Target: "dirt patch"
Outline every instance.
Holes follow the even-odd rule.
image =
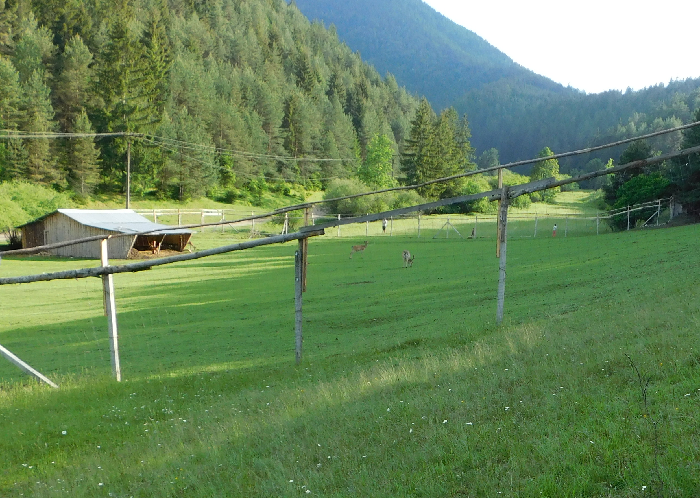
[[[153,254],[152,251],[140,251],[132,248],[127,259],[140,260],[156,259],[160,258],[174,255],[183,254],[183,252],[172,250],[165,249],[161,250],[157,254]]]

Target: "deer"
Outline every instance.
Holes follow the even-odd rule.
[[[415,255],[411,255],[409,251],[404,249],[403,254],[404,266],[405,268],[410,267],[412,267],[412,264],[414,260]]]
[[[360,245],[353,245],[351,251],[350,256],[351,260],[352,258],[353,253],[358,252],[363,252],[366,248],[368,244],[368,242],[364,240],[364,244]]]

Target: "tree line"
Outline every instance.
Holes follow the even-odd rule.
[[[337,39],[335,32],[310,22],[294,7],[281,0],[216,0],[205,2],[170,0],[34,0],[0,0],[0,128],[11,138],[0,141],[0,180],[27,180],[81,195],[124,190],[126,150],[131,147],[133,191],[183,200],[203,195],[230,201],[261,188],[289,189],[291,184],[322,189],[331,179],[355,177],[375,135],[398,157],[419,100],[399,86],[391,75],[383,77]],[[13,138],[19,131],[36,134],[59,132],[82,134],[120,132],[145,135],[148,140],[80,137],[63,140]],[[398,174],[398,161],[391,162]]]

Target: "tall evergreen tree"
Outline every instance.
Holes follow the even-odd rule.
[[[80,36],[76,35],[69,40],[60,59],[60,72],[56,81],[56,100],[57,120],[62,130],[71,132],[79,116],[86,111],[91,97],[91,88],[93,77],[91,66],[93,59],[92,55]]]
[[[33,13],[29,12],[28,16],[20,20],[19,35],[19,39],[15,47],[13,58],[13,62],[20,75],[20,81],[24,83],[30,79],[36,71],[43,76],[48,76],[48,64],[55,51],[55,46],[53,45],[51,32],[45,27],[39,27],[36,19]]]
[[[16,19],[15,8],[7,4],[6,0],[0,0],[0,56],[5,55],[10,55],[14,48],[13,32]]]
[[[9,60],[0,55],[0,130],[18,130],[21,117],[21,105],[22,91],[19,81],[19,74]],[[0,140],[0,181],[15,178],[24,178],[26,170],[26,151],[21,139],[11,139]]]
[[[87,137],[78,137],[70,140],[68,144],[67,164],[68,176],[68,181],[73,191],[82,197],[84,197],[90,194],[99,180],[99,151],[95,145],[94,139]],[[73,127],[75,133],[84,134],[89,134],[94,132],[86,112],[83,110],[77,117]]]
[[[436,118],[435,114],[426,98],[422,98],[420,102],[414,118],[411,122],[411,129],[405,147],[401,162],[403,171],[405,175],[407,184],[418,184],[436,178],[432,173],[437,159],[434,148],[434,138],[435,134],[434,125]],[[420,195],[427,198],[432,197],[433,191],[428,187],[418,189]]]
[[[50,91],[44,82],[43,72],[34,71],[27,82],[23,85],[23,96],[21,107],[23,118],[20,124],[23,131],[34,133],[39,133],[53,131],[55,123],[53,121],[54,113],[50,98]],[[59,167],[51,150],[52,146],[47,138],[25,139],[25,148],[27,152],[26,177],[32,181],[49,185],[62,184],[65,176],[63,172]]]
[[[166,166],[168,170],[166,175],[174,189],[174,194],[178,200],[183,201],[204,195],[217,181],[216,175],[217,167],[213,148],[206,130],[201,121],[190,115],[185,107],[176,108],[171,121],[165,122],[161,130],[166,137],[185,144],[199,144],[204,147],[191,147],[184,145],[178,148],[170,157]]]

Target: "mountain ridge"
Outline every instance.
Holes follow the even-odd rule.
[[[426,96],[433,106],[440,108],[451,106],[468,116],[472,132],[472,144],[480,153],[491,148],[498,149],[502,163],[534,157],[546,145],[557,152],[576,149],[634,136],[638,132],[669,128],[692,119],[693,110],[700,107],[700,78],[671,82],[667,85],[656,85],[642,90],[621,92],[616,90],[590,94],[569,86],[562,85],[523,67],[475,33],[453,22],[420,0],[361,0],[351,3],[334,0],[295,0],[295,4],[305,16],[335,27],[339,38],[382,73],[391,72],[400,84],[410,91]],[[563,162],[563,171],[585,168],[581,158]],[[663,153],[674,144],[668,141],[658,146]]]

